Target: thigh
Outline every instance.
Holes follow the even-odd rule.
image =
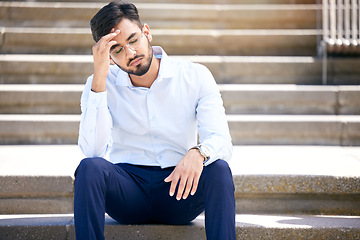
[[[172,171],[166,172],[160,177],[159,181],[153,191],[154,192],[152,202],[153,200],[153,206],[156,213],[154,221],[158,223],[167,224],[172,224],[179,225],[188,224],[204,211],[204,200],[202,191],[197,191],[194,196],[189,195],[187,199],[176,200],[176,194],[172,197],[170,197],[169,192],[171,183],[164,182],[164,180]]]
[[[222,203],[226,204],[231,201],[232,198],[228,197],[229,193],[233,196],[234,188],[231,171],[227,163],[222,160],[218,160],[206,167],[204,167],[202,174],[199,180],[198,188],[194,196],[189,195],[186,200],[181,199],[179,201],[175,199],[176,193],[173,197],[169,197],[170,183],[166,183],[162,180],[167,176],[162,176],[156,186],[156,194],[154,197],[154,209],[158,212],[156,219],[158,222],[168,224],[186,224],[190,222],[205,210],[206,206],[213,208],[218,203]],[[167,175],[171,173],[166,173]]]
[[[151,216],[151,208],[149,198],[149,182],[147,173],[140,168],[127,164],[117,164],[113,166],[117,169],[109,174],[106,195],[106,213],[114,219],[123,224],[137,224],[150,222]]]

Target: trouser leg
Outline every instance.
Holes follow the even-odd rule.
[[[106,180],[108,173],[108,163],[103,158],[91,158],[82,160],[75,173],[74,192],[74,215],[75,223],[76,239],[80,240],[85,239],[95,239],[99,240],[104,238],[105,205]]]
[[[158,213],[155,221],[166,224],[184,224],[188,223],[194,219],[205,210],[205,217],[206,235],[208,240],[236,240],[235,223],[235,209],[234,186],[231,171],[226,161],[219,160],[204,168],[199,183],[198,190],[194,196],[189,195],[186,200],[177,201],[175,197],[169,197],[170,183],[162,182],[165,177],[172,172],[165,172],[154,189],[156,199],[154,200],[154,211]]]
[[[227,163],[221,159],[204,168],[201,181],[201,187],[204,194],[205,206],[205,223],[207,239],[210,240],[236,240],[235,217],[235,208],[234,185],[231,171]]]
[[[178,202],[175,197],[169,197],[170,183],[165,183],[164,179],[172,172],[173,168],[165,169],[140,167],[127,164],[115,165],[101,158],[83,160],[76,171],[74,209],[76,235],[78,240],[85,239],[104,239],[104,217],[105,211],[113,218],[121,223],[129,224],[144,223],[185,224],[193,220],[205,209],[205,216],[206,234],[208,240],[235,240],[235,209],[234,188],[231,171],[225,161],[219,160],[204,168],[196,194]]]
[[[74,212],[76,236],[77,240],[104,239],[104,234],[105,212],[118,221],[126,224],[147,222],[149,218],[149,208],[146,191],[147,187],[146,173],[141,173],[142,169],[126,165],[115,165],[101,158],[89,158],[83,160],[78,167],[75,174],[75,181]],[[134,173],[129,174],[124,168],[134,168]],[[140,177],[144,175],[144,180]]]

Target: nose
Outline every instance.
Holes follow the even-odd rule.
[[[127,45],[123,48],[125,49],[126,57],[126,58],[130,59],[134,57],[134,55],[135,57],[137,53],[136,50],[133,49]]]

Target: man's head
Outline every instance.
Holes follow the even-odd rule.
[[[125,18],[131,21],[137,25],[138,25],[141,30],[142,25],[138,13],[138,11],[135,5],[131,3],[125,3],[121,1],[114,1],[103,7],[91,20],[90,23],[93,39],[97,42],[105,35],[111,32],[111,31],[121,20]]]
[[[148,24],[141,25],[141,24],[137,9],[135,5],[130,3],[126,3],[119,1],[114,1],[102,8],[91,20],[91,28],[94,40],[97,42],[104,36],[116,30],[120,30],[120,32],[113,40],[117,42],[111,49],[111,53],[110,56],[114,63],[124,71],[130,74],[141,76],[148,72],[153,58],[153,51],[150,43],[152,38]]]

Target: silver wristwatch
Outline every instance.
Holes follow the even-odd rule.
[[[210,157],[210,153],[209,149],[205,146],[200,144],[200,145],[195,146],[189,149],[189,151],[192,149],[198,149],[200,153],[204,158],[204,162],[207,161]]]

